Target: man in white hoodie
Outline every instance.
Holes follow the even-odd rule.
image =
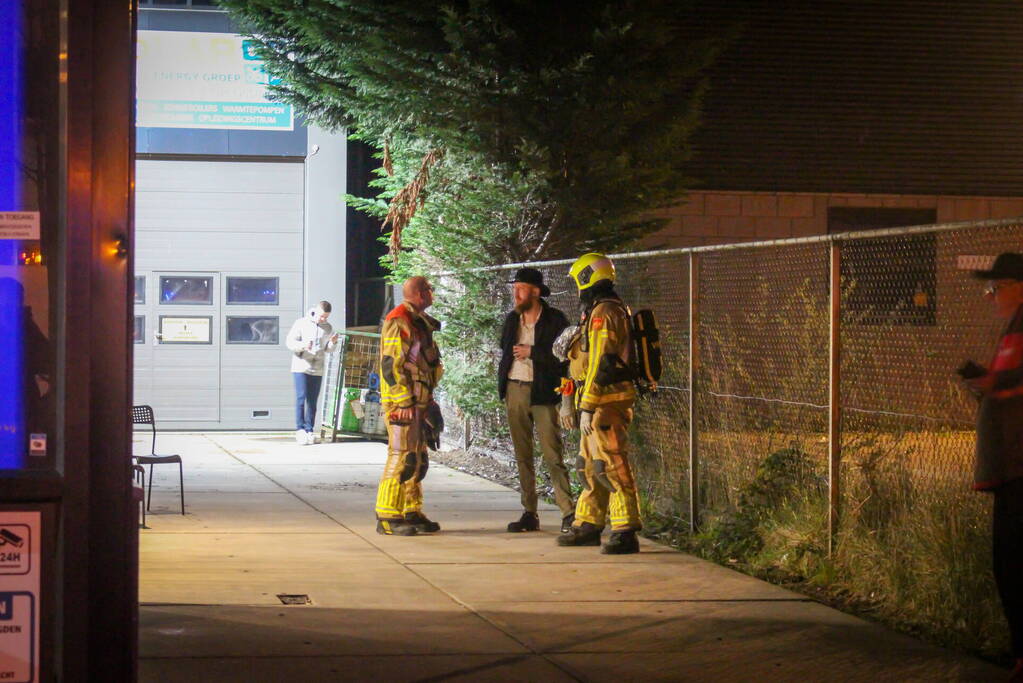
[[[316,307],[310,309],[306,316],[295,321],[287,335],[286,346],[293,353],[291,364],[296,396],[296,442],[303,445],[310,445],[315,443],[313,431],[316,419],[316,409],[322,382],[325,354],[335,350],[339,336],[327,321],[332,309],[330,302],[321,300]]]

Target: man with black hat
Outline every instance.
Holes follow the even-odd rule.
[[[1023,254],[1007,252],[999,255],[990,270],[974,271],[974,276],[990,281],[986,294],[993,300],[995,316],[1008,321],[988,369],[969,361],[958,370],[980,401],[978,413],[974,489],[993,492],[993,565],[995,580],[1010,630],[1012,654],[1017,659],[1010,681],[1023,681]]]
[[[539,437],[544,460],[549,470],[557,503],[562,515],[562,530],[570,526],[574,518],[574,505],[571,494],[568,471],[563,461],[563,449],[558,418],[558,408],[561,398],[557,392],[564,374],[564,364],[553,355],[553,343],[568,324],[566,315],[546,302],[550,292],[540,271],[532,268],[521,268],[512,279],[515,308],[505,317],[500,340],[502,355],[499,367],[498,388],[500,397],[504,399],[518,470],[524,511],[519,520],[507,524],[509,533],[539,530],[533,444],[534,427]]]

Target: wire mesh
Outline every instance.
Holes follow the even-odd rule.
[[[697,396],[700,511],[709,523],[722,515],[734,515],[740,507],[784,504],[807,506],[807,514],[825,518],[827,511],[828,317],[829,262],[827,244],[817,243],[700,253]],[[769,496],[770,501],[754,500],[755,495]],[[792,480],[781,487],[779,477]]]
[[[710,519],[735,513],[769,467],[783,467],[824,525],[827,511],[829,374],[829,256],[832,240],[824,239],[616,256],[617,288],[632,309],[653,309],[661,329],[664,373],[658,395],[639,401],[631,436],[639,481],[648,510],[686,521],[689,507],[689,260],[694,254],[699,262],[697,402],[700,509]],[[972,456],[974,404],[952,372],[967,356],[985,362],[1001,328],[978,299],[981,288],[961,266],[979,267],[973,255],[989,258],[1002,251],[1018,248],[1021,229],[1017,223],[1001,224],[835,237],[841,251],[841,395],[845,530],[884,498],[900,497],[902,507],[967,491]],[[569,278],[567,262],[536,263],[553,291],[548,301],[573,320],[580,314],[578,298]],[[483,434],[489,450],[510,450],[501,410],[467,423],[474,442]],[[518,264],[477,274],[491,281],[487,304],[505,311],[512,309],[510,281]],[[496,373],[496,341],[485,357]],[[453,278],[446,293],[457,295]]]
[[[971,491],[976,403],[954,372],[968,358],[986,366],[1005,321],[999,321],[981,295],[985,284],[971,277],[970,269],[979,269],[998,252],[1019,250],[1021,233],[1019,224],[941,232],[856,239],[842,244],[842,377],[840,385],[843,415],[841,480],[842,500],[838,546],[845,557],[856,558],[855,571],[871,570],[893,595],[923,594],[935,597],[910,606],[920,619],[935,621],[948,630],[969,634],[968,642],[978,649],[991,648],[992,624],[1000,624],[989,572],[990,538],[989,499]],[[916,591],[898,590],[912,581]]]
[[[811,239],[615,256],[617,288],[632,309],[651,308],[661,328],[664,373],[658,394],[639,401],[630,437],[645,519],[690,525],[690,438],[697,444],[697,514],[702,526],[758,537],[744,546],[802,571],[823,571],[858,600],[883,602],[883,609],[945,633],[956,632],[968,648],[992,651],[1004,650],[1005,634],[990,576],[989,500],[971,491],[976,402],[954,373],[967,358],[986,366],[1005,321],[997,320],[970,271],[986,267],[999,252],[1020,250],[1023,220],[917,229],[889,230]],[[838,343],[839,469],[829,472],[830,348],[831,249],[839,251],[841,293],[835,339]],[[576,320],[580,306],[565,262],[534,263],[554,291],[548,301]],[[474,445],[483,434],[483,449],[512,458],[502,409],[466,422]],[[487,304],[495,310],[511,310],[510,285],[516,264],[473,274],[489,281]],[[690,262],[697,266],[695,397],[689,385]],[[833,536],[828,514],[832,486],[839,488],[837,536]],[[496,338],[482,357],[496,373]],[[697,424],[690,424],[691,397]],[[578,446],[566,442],[566,456]]]

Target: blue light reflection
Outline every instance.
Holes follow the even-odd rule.
[[[23,290],[21,284],[11,276],[17,273],[18,241],[0,239],[0,469],[15,469],[23,466],[25,455],[23,393]],[[23,4],[20,0],[3,0],[0,4],[0,212],[20,210],[21,196],[19,165],[23,111],[22,36]]]

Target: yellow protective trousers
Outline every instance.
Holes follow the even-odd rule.
[[[387,520],[399,520],[404,518],[405,514],[421,511],[423,503],[421,481],[425,477],[429,464],[426,446],[422,438],[422,424],[424,412],[417,408],[411,423],[400,423],[389,420],[388,427],[388,455],[378,489],[375,510],[378,519]]]
[[[603,528],[610,517],[611,531],[639,531],[642,527],[640,516],[637,490],[627,451],[627,432],[633,416],[632,401],[605,404],[596,408],[592,419],[593,429],[591,433],[582,437],[580,445],[580,456],[576,464],[578,472],[584,483],[584,489],[577,502],[574,525],[579,526],[583,521]]]

